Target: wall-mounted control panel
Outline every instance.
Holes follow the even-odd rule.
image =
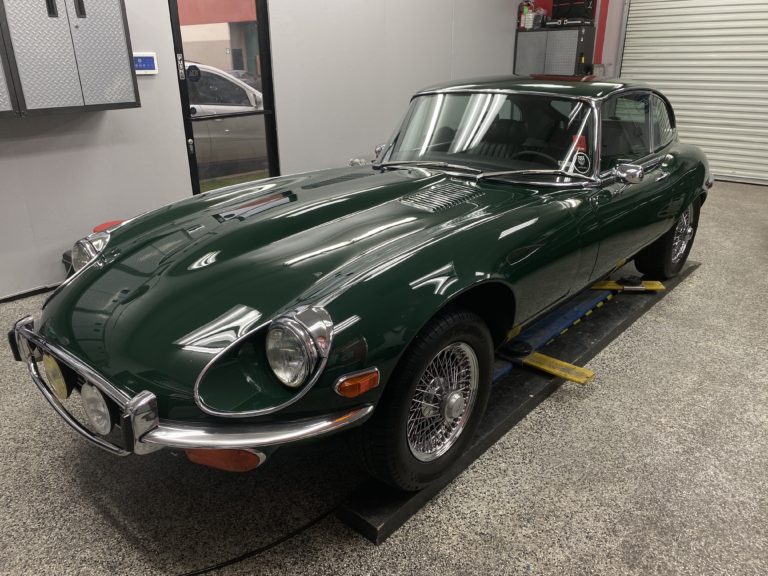
[[[22,0],[0,0],[0,114],[28,115],[42,113],[136,107],[140,105],[126,16],[123,0],[48,0],[37,2]]]
[[[133,58],[135,73],[138,75],[157,75],[158,73],[157,54],[152,52],[133,52]]]

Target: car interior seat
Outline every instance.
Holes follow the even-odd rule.
[[[508,119],[496,119],[491,126],[482,140],[477,146],[470,150],[471,153],[483,156],[497,158],[508,158],[515,152],[521,149],[527,137],[527,131],[525,126],[522,122]]]

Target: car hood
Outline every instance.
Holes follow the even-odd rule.
[[[380,171],[368,167],[317,172],[272,179],[221,189],[151,212],[114,230],[100,265],[92,265],[57,292],[45,306],[41,327],[43,335],[63,345],[132,393],[159,384],[176,392],[189,394],[196,376],[212,356],[206,346],[246,331],[285,309],[329,295],[362,270],[391,261],[397,254],[475,220],[488,218],[490,204],[497,210],[531,203],[532,191],[490,186],[486,190],[465,179],[423,169]]]

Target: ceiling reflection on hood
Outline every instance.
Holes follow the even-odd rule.
[[[222,315],[178,340],[174,344],[180,345],[186,350],[211,354],[218,353],[253,328],[262,316],[261,312],[245,305],[237,305]]]

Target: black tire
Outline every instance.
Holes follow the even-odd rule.
[[[698,226],[701,202],[696,198],[689,207],[685,209],[679,218],[667,233],[636,255],[634,261],[637,270],[650,279],[659,280],[669,279],[677,275],[682,269],[692,248]],[[679,253],[676,243],[676,236],[683,232],[682,227],[688,227],[692,229],[690,235],[681,253]],[[684,222],[687,217],[688,223]]]
[[[394,487],[408,491],[416,491],[426,486],[443,474],[465,450],[472,439],[485,411],[491,386],[493,362],[493,345],[489,330],[480,317],[468,311],[456,310],[443,313],[431,320],[414,340],[400,361],[370,421],[360,428],[352,438],[352,442],[366,469],[376,478]],[[414,416],[413,402],[422,403],[413,397],[423,393],[416,388],[425,384],[421,379],[426,369],[438,356],[457,351],[464,353],[468,352],[467,346],[475,353],[477,373],[477,384],[472,403],[466,398],[458,400],[465,405],[462,417],[443,421],[452,423],[463,421],[463,427],[445,452],[430,461],[423,461],[414,455],[408,430],[409,415]],[[452,384],[443,379],[447,391],[439,390],[442,395],[441,407],[427,417],[442,421],[450,395],[456,392],[451,390]],[[466,354],[467,362],[472,354]]]

